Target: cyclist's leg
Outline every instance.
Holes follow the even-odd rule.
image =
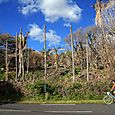
[[[115,90],[112,90],[111,93],[113,95],[115,95]]]
[[[112,92],[112,96],[113,94],[115,97],[115,90],[113,90]]]

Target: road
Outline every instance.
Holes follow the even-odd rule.
[[[57,104],[40,104],[42,105],[38,104],[1,104],[0,107],[0,115],[115,115],[115,104],[110,105],[100,104],[71,104],[67,105],[63,104],[55,105]]]

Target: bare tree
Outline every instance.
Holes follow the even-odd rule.
[[[16,41],[15,45],[16,43],[15,54],[15,58],[16,70],[16,75],[15,80],[18,80],[18,34],[16,34]]]
[[[86,35],[86,54],[87,66],[87,81],[89,81],[89,52],[88,39],[88,35]]]
[[[58,66],[60,65],[58,65],[59,61],[58,63],[59,59],[58,51],[64,51],[65,49],[60,47],[58,48],[54,48],[49,50],[49,54],[54,53],[54,57],[56,68],[56,72],[58,70]]]
[[[25,80],[25,75],[24,70],[25,72],[24,67],[24,51],[27,47],[27,38],[29,34],[29,33],[28,31],[25,37],[24,36],[22,32],[22,28],[20,31],[19,41],[18,45],[19,53],[18,51],[19,59],[18,61],[19,65],[18,78],[21,78],[22,76],[22,80]]]

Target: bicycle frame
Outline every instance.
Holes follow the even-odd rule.
[[[115,98],[115,96],[114,96],[109,92],[107,92],[107,95],[112,96],[110,97]]]

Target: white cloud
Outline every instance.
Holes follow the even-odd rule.
[[[38,25],[34,24],[30,24],[29,26],[30,30],[30,34],[29,35],[31,39],[40,41],[41,42],[45,41],[44,40],[44,30],[38,27]],[[61,37],[57,35],[55,31],[53,30],[49,30],[46,34],[48,45],[48,46],[55,45],[59,45],[61,40]]]
[[[9,0],[0,0],[0,4],[4,2],[7,2]]]
[[[28,15],[26,14],[37,12],[39,9],[39,0],[18,0],[18,2],[23,6],[18,9],[23,13],[21,14]]]
[[[80,19],[82,10],[79,8],[77,4],[75,4],[72,0],[68,1],[70,0],[24,0],[26,1],[22,0],[18,0],[22,5],[20,9],[21,12],[25,15],[31,13],[40,11],[44,14],[45,18],[46,21],[50,22],[54,22],[61,18],[65,20],[64,21],[72,22],[76,22]]]

